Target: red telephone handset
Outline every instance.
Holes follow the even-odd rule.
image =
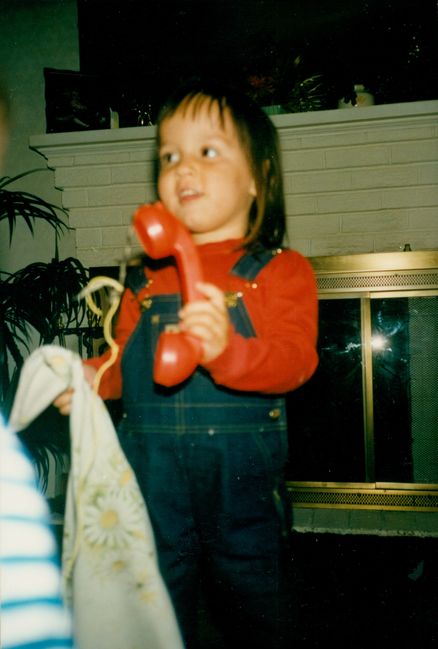
[[[184,302],[205,298],[195,287],[196,282],[202,280],[202,274],[200,262],[196,248],[189,232],[184,225],[165,209],[161,202],[156,202],[138,208],[133,218],[133,226],[136,233],[147,254],[154,259],[170,256],[175,257],[182,287],[182,298]],[[167,387],[174,386],[189,377],[196,368],[202,358],[202,346],[200,340],[184,332],[162,332],[159,338],[156,351],[154,365],[154,381]]]

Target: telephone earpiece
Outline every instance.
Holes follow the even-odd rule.
[[[167,211],[161,202],[140,206],[133,217],[133,227],[148,256],[154,259],[170,256],[175,257],[182,287],[182,298],[184,302],[205,298],[196,288],[196,282],[202,281],[202,271],[196,248],[190,234],[183,224]],[[202,358],[202,349],[201,342],[196,338],[184,332],[162,332],[159,337],[154,362],[154,381],[167,387],[174,386],[189,377],[196,368]]]

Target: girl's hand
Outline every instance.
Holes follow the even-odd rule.
[[[71,409],[72,397],[74,390],[73,388],[69,388],[58,396],[54,401],[53,404],[59,411],[63,415],[70,415]]]
[[[69,388],[62,393],[54,400],[53,404],[59,411],[63,415],[70,415],[71,412],[72,398],[74,392],[74,388]],[[96,374],[96,370],[93,367],[86,365],[83,366],[84,373],[84,377],[88,384],[92,386]]]
[[[224,293],[214,285],[209,283],[198,282],[195,287],[208,299],[199,300],[185,304],[179,312],[181,330],[190,333],[201,340],[203,351],[202,362],[206,364],[217,358],[225,349],[228,343],[230,322],[226,306]]]

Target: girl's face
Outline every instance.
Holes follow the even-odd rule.
[[[158,183],[158,193],[166,208],[185,224],[190,231],[196,243],[200,244],[244,237],[247,231],[250,208],[256,195],[255,184],[246,155],[240,142],[230,114],[226,109],[221,123],[219,108],[206,100],[195,109],[189,104],[164,120],[160,128],[160,146],[159,150],[160,168]]]

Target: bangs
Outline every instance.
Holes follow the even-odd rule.
[[[209,115],[216,113],[219,117],[219,120],[222,128],[225,128],[225,113],[228,111],[231,117],[232,112],[224,96],[213,96],[205,94],[201,91],[185,94],[181,101],[177,100],[166,104],[161,111],[158,120],[158,138],[160,135],[160,127],[162,122],[178,113],[184,116],[188,115],[196,118],[202,110],[206,108]]]

